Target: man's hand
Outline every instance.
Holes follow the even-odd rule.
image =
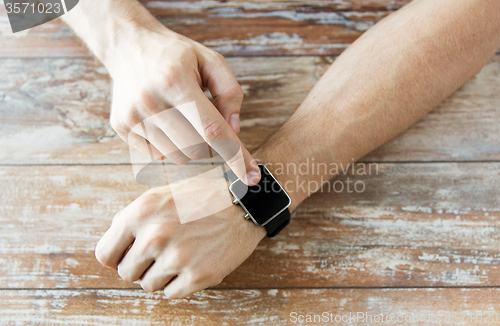
[[[176,164],[181,164],[210,156],[206,142],[219,153],[238,176],[250,184],[252,180],[243,179],[247,173],[245,166],[250,169],[255,165],[249,152],[243,147],[236,134],[239,130],[239,113],[243,94],[241,89],[225,60],[221,55],[196,42],[170,31],[163,31],[162,34],[149,31],[136,32],[136,41],[124,43],[123,48],[112,63],[107,64],[114,80],[111,116],[111,125],[121,138],[145,153],[149,153],[150,147],[156,159],[162,159],[163,155]],[[240,145],[241,151],[225,156],[225,152],[232,152],[227,143],[219,140],[230,140]],[[173,107],[180,108],[188,103],[194,103],[195,113],[187,114],[181,109],[169,109]],[[216,108],[208,99],[202,91],[207,87],[213,96]],[[146,126],[139,125],[143,121],[147,121]],[[255,178],[255,174],[248,177]]]
[[[122,139],[146,154],[151,153],[157,160],[166,157],[178,165],[209,156],[207,143],[222,156],[237,176],[250,186],[256,184],[260,178],[260,172],[251,154],[246,150],[237,136],[240,128],[239,116],[243,93],[223,56],[194,41],[169,30],[160,23],[141,5],[136,1],[95,0],[82,2],[73,10],[64,16],[64,20],[79,34],[108,69],[113,80],[113,100],[110,119],[112,127]],[[221,139],[234,141],[240,145],[241,150],[235,156],[224,157],[224,153],[233,151],[224,147]],[[197,110],[196,114],[185,114],[180,110],[163,115],[166,110],[194,102]],[[214,100],[214,104],[204,95],[204,90],[209,90]],[[140,125],[147,118],[149,126]]]
[[[156,291],[166,286],[164,292],[168,299],[181,298],[203,289],[219,284],[223,279],[249,257],[266,233],[265,229],[245,220],[243,211],[240,207],[233,205],[221,212],[190,223],[180,224],[169,187],[152,188],[114,216],[111,226],[97,245],[95,253],[98,260],[104,265],[118,270],[118,274],[125,280],[132,282],[137,281],[145,291]]]

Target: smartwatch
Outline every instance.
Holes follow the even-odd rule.
[[[230,181],[229,189],[234,197],[233,204],[239,204],[246,213],[245,218],[252,221],[256,226],[262,226],[266,228],[268,237],[273,237],[279,233],[290,221],[290,213],[288,208],[291,203],[291,199],[279,183],[265,166],[265,165],[258,163],[261,174],[261,179],[258,184],[249,187],[238,178],[232,170],[226,171],[223,176]]]

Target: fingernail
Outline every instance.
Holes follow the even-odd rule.
[[[233,114],[229,117],[229,121],[228,121],[234,131],[237,133],[240,131],[240,123],[239,114]]]
[[[255,171],[250,171],[245,177],[245,183],[250,186],[256,185],[259,182],[260,176],[259,172]]]

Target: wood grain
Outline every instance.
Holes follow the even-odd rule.
[[[316,1],[267,1],[252,0],[243,1],[142,1],[145,6],[167,27],[179,33],[202,43],[227,56],[256,55],[326,55],[339,54],[368,28],[388,14],[396,10],[409,1],[405,0],[388,0],[378,1],[364,0]],[[34,57],[89,56],[90,52],[67,26],[58,20],[33,28],[25,37],[16,37],[11,34],[4,7],[0,6],[0,31],[4,31],[0,41],[0,57]]]
[[[379,164],[377,172],[374,168],[371,175],[349,174],[336,179],[346,185],[348,181],[365,183],[365,192],[341,192],[323,190],[305,201],[296,211],[290,225],[278,237],[262,241],[256,251],[243,265],[224,280],[222,287],[257,288],[302,287],[497,286],[500,280],[500,234],[500,196],[497,181],[500,175],[500,163],[410,163],[404,164]],[[133,285],[120,280],[114,271],[101,267],[93,257],[94,246],[110,224],[113,215],[147,189],[134,181],[130,166],[98,166],[26,166],[4,167],[0,168],[0,191],[3,203],[0,207],[0,283],[4,288],[95,287],[129,287]]]
[[[130,162],[127,145],[109,127],[110,87],[109,74],[93,59],[2,59],[0,63],[0,74],[10,78],[0,80],[0,125],[3,132],[0,136],[0,164],[102,164]],[[500,160],[500,93],[497,86],[500,82],[500,56],[496,56],[476,77],[406,132],[365,157],[364,161],[445,161]],[[330,57],[280,57],[276,58],[231,58],[228,62],[246,93],[242,109],[242,130],[239,136],[250,151],[257,147],[287,120],[325,70],[334,60]]]
[[[161,293],[149,294],[139,290],[38,290],[0,291],[0,310],[2,321],[8,325],[21,322],[25,325],[51,324],[78,325],[217,325],[291,325],[296,324],[319,325],[369,325],[384,324],[407,325],[495,325],[498,319],[497,300],[500,293],[498,288],[471,289],[427,289],[327,289],[241,290],[207,290],[196,294],[187,299],[170,301],[163,298]],[[317,317],[316,322],[300,323],[293,317],[311,315],[323,316],[325,312],[333,320],[327,323]],[[394,320],[383,324],[380,314],[384,314],[384,320]],[[345,323],[335,322],[335,318],[344,318]],[[402,322],[397,322],[397,318],[401,318]]]
[[[363,162],[380,162],[369,175],[350,170],[301,204],[293,215],[292,223],[275,239],[263,239],[252,256],[218,286],[180,300],[166,301],[161,292],[147,293],[134,284],[120,280],[115,271],[102,267],[94,258],[94,246],[108,227],[113,215],[149,188],[134,181],[127,145],[109,128],[110,78],[106,71],[68,27],[58,20],[34,28],[26,35],[11,35],[4,7],[0,4],[0,77],[0,207],[0,325],[294,325],[289,313],[317,315],[395,314],[420,320],[392,322],[399,325],[497,325],[500,276],[500,192],[497,181],[500,175],[500,56],[496,56],[477,76],[406,132],[364,157]],[[212,1],[142,1],[164,25],[225,55],[244,91],[241,140],[252,151],[287,120],[335,57],[372,25],[410,0]],[[367,325],[380,323],[359,319],[330,324]],[[355,184],[365,186],[361,193],[344,189]],[[187,169],[181,169],[177,175],[187,177]]]
[[[406,4],[410,0],[363,0],[267,1],[252,0],[248,1],[164,1],[141,1],[166,27],[197,41],[227,56],[249,56],[264,55],[268,56],[291,55],[338,55],[365,31],[386,16]],[[31,29],[28,34],[12,34],[4,7],[0,5],[0,57],[88,57],[92,54],[78,37],[59,19]]]

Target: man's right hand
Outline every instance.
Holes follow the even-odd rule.
[[[167,30],[160,33],[142,30],[133,36],[131,41],[122,45],[114,60],[108,64],[114,82],[113,89],[113,101],[111,113],[111,125],[121,138],[142,150],[148,152],[149,148],[141,148],[140,144],[146,144],[145,138],[152,146],[152,152],[158,160],[164,155],[176,164],[184,164],[191,160],[207,157],[206,146],[193,146],[207,142],[219,153],[224,153],[225,149],[217,146],[227,146],[225,142],[214,142],[214,140],[227,139],[240,143],[242,152],[237,155],[224,158],[239,177],[244,178],[247,173],[243,168],[251,169],[255,165],[252,156],[243,146],[236,135],[239,131],[239,115],[243,94],[240,87],[223,56],[187,38]],[[181,110],[167,110],[192,102],[196,104],[197,114],[192,115],[186,114]],[[215,107],[202,92],[208,88],[214,99]],[[146,132],[141,128],[133,128],[148,117]]]
[[[254,159],[241,143],[237,135],[240,129],[239,116],[243,93],[223,56],[194,41],[169,30],[161,24],[141,5],[135,1],[119,1],[102,0],[82,2],[63,19],[84,39],[110,72],[113,82],[113,99],[110,119],[111,125],[120,137],[134,147],[147,154],[151,153],[157,160],[166,157],[176,164],[182,164],[208,156],[207,143],[224,159],[239,178],[249,185],[255,185],[260,179],[260,172]],[[178,108],[189,103],[195,103],[196,114],[178,109],[168,110],[174,107]],[[238,144],[240,151],[226,148],[228,143]],[[214,100],[214,104],[204,95],[204,90],[209,90]],[[147,119],[147,125],[140,124]]]

